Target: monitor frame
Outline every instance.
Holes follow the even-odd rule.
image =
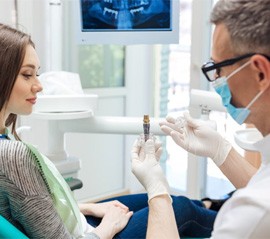
[[[76,36],[78,44],[111,44],[126,45],[149,44],[179,44],[179,0],[171,0],[171,30],[134,30],[130,29],[126,31],[122,30],[104,30],[82,31],[82,16],[81,11],[80,0],[75,0],[77,1],[73,1],[74,5],[75,17],[75,24]]]

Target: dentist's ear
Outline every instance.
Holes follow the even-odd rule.
[[[251,59],[251,66],[255,71],[256,77],[257,75],[256,79],[258,82],[260,89],[261,90],[263,91],[267,89],[270,85],[270,62],[265,56],[258,54],[256,55],[254,55]]]

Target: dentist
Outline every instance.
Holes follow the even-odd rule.
[[[212,238],[268,238],[270,234],[269,222],[270,218],[270,153],[269,149],[270,145],[270,76],[270,0],[218,0],[211,14],[211,21],[215,26],[213,37],[212,60],[202,66],[203,73],[212,84],[217,93],[221,96],[223,104],[234,120],[240,124],[247,123],[254,124],[264,137],[261,141],[256,142],[255,146],[262,155],[262,164],[259,170],[250,165],[231,145],[215,131],[208,127],[203,121],[194,119],[189,114],[185,114],[186,123],[182,128],[178,127],[174,118],[168,116],[166,121],[161,123],[161,129],[168,135],[172,137],[175,143],[189,152],[197,155],[211,158],[214,162],[233,184],[238,189],[231,198],[223,206],[216,217]],[[171,223],[165,227],[157,223],[159,219],[152,220],[151,214],[161,218],[167,214],[171,214],[172,208],[168,206],[167,212],[151,205],[149,215],[148,239],[160,235],[169,235],[175,231],[175,224]],[[140,181],[145,178],[138,173],[137,166],[132,168]],[[151,172],[151,166],[147,163],[144,168]],[[164,178],[160,175],[160,179],[155,182],[164,182]],[[150,158],[144,157],[143,162]],[[173,238],[178,238],[175,233]],[[153,200],[150,204],[156,204]],[[152,167],[157,167],[153,163]]]

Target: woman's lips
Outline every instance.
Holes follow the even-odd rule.
[[[25,100],[32,104],[35,104],[36,103],[36,99],[38,98],[32,98]]]

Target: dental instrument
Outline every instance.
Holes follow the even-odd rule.
[[[143,122],[143,124],[144,138],[146,142],[149,138],[150,130],[150,122],[149,115],[144,115]]]

